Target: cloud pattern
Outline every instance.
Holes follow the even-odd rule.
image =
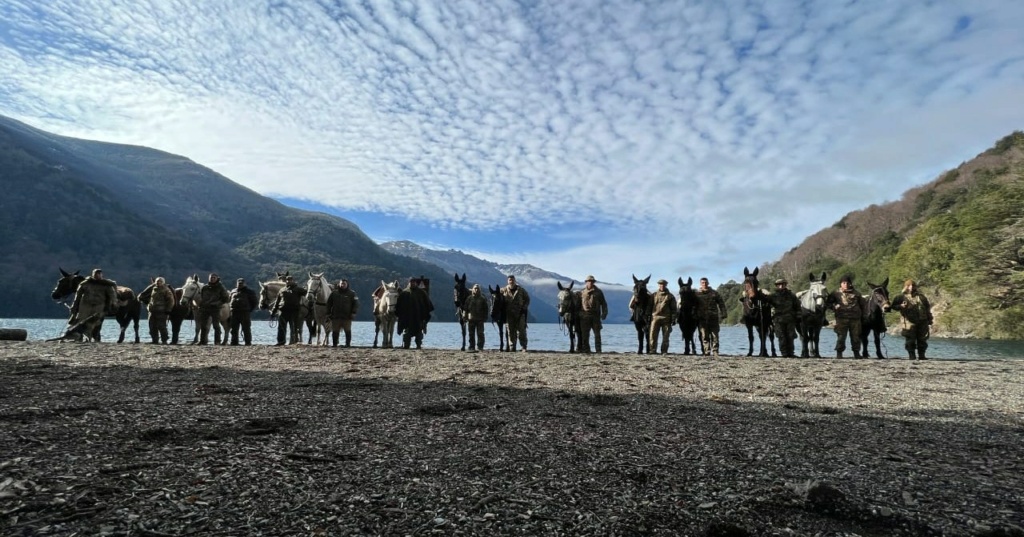
[[[583,261],[628,274],[640,251],[652,252],[654,271],[735,271],[744,264],[770,260],[850,210],[894,198],[1024,124],[1018,97],[1024,74],[1024,3],[959,1],[759,2],[669,1],[462,2],[301,0],[278,2],[231,1],[204,3],[146,0],[8,0],[0,6],[0,112],[62,134],[154,147],[186,156],[262,193],[348,210],[383,213],[457,230],[540,229],[569,241],[554,249],[529,243],[491,257],[533,256],[544,267],[586,273]]]

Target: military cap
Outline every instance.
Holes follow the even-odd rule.
[[[91,276],[95,278],[96,277],[100,276],[102,273],[102,269],[98,268],[96,268],[92,270]]]
[[[788,284],[788,282],[787,280],[783,278],[778,278],[780,279],[776,279],[774,283],[777,285]]]
[[[845,275],[841,278],[840,283],[845,282],[851,284],[852,284],[853,277],[851,275],[847,274],[848,275]]]
[[[592,281],[596,282],[596,278],[592,275],[588,275],[585,279],[584,281]]]
[[[656,283],[660,285],[663,284],[667,285],[668,284],[667,280],[663,279],[659,279]]]

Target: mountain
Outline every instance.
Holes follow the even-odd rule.
[[[793,289],[804,289],[809,273],[827,272],[833,290],[842,274],[852,274],[863,292],[866,282],[879,283],[888,278],[890,293],[899,293],[905,279],[914,279],[932,302],[935,319],[933,336],[1005,339],[1024,339],[1024,132],[1017,131],[998,141],[993,147],[924,185],[906,191],[900,200],[851,212],[831,226],[812,235],[773,263],[766,264],[761,271],[773,276],[782,275],[797,283]],[[898,323],[898,314],[890,315],[889,327]]]
[[[527,264],[499,264],[473,256],[457,250],[433,250],[408,241],[392,241],[380,245],[386,250],[393,253],[412,257],[438,266],[450,274],[449,280],[454,287],[454,274],[467,274],[468,284],[477,283],[489,286],[503,286],[507,284],[507,275],[514,275],[519,283],[531,294],[531,317],[538,322],[557,322],[557,284],[569,285],[574,279]],[[598,282],[598,286],[604,291],[609,307],[608,323],[629,323],[628,303],[632,293],[632,286]],[[574,283],[574,289],[582,289],[582,281]]]
[[[254,287],[257,280],[271,280],[278,271],[290,270],[302,282],[307,272],[325,272],[330,279],[346,278],[362,300],[359,320],[371,320],[371,291],[383,280],[401,280],[422,275],[431,279],[437,319],[454,320],[454,306],[435,291],[433,283],[450,277],[434,265],[384,251],[352,222],[334,216],[291,208],[260,195],[188,159],[149,148],[81,140],[48,133],[0,115],[0,186],[5,190],[0,200],[0,269],[5,275],[0,290],[5,298],[0,304],[0,317],[54,317],[66,315],[66,310],[46,299],[59,276],[58,268],[86,273],[94,267],[103,267],[106,276],[137,290],[148,284],[150,276],[163,275],[174,285],[181,285],[189,274],[216,271],[232,286],[236,277],[246,277]]]

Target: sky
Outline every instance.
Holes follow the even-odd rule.
[[[185,156],[263,195],[351,219],[376,241],[407,239],[432,248],[455,249],[500,263],[528,263],[580,280],[590,273],[603,282],[630,283],[632,277],[709,277],[713,286],[742,277],[743,269],[770,262],[850,211],[890,201],[978,154],[1012,131],[1024,129],[1024,3],[1018,0],[746,1],[404,1],[309,1],[3,0],[0,4],[0,113],[61,135],[150,147]]]

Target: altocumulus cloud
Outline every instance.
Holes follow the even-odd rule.
[[[893,198],[1022,125],[1024,110],[1014,103],[1024,78],[1024,4],[1017,2],[958,2],[868,1],[842,5],[831,2],[509,2],[293,2],[6,1],[0,7],[0,112],[62,134],[151,146],[190,157],[264,194],[302,199],[347,210],[391,213],[449,228],[485,231],[508,227],[567,229],[597,225],[604,231],[601,245],[574,242],[573,259],[608,264],[609,250],[632,262],[622,241],[656,250],[665,229],[691,230],[673,243],[685,256],[666,251],[663,272],[722,263],[730,267],[770,260],[849,210]],[[714,248],[726,239],[742,247]]]

